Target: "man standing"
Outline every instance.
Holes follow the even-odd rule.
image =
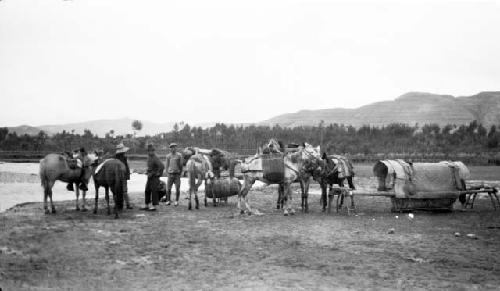
[[[116,150],[115,159],[119,160],[124,164],[126,168],[126,172],[125,176],[126,178],[123,182],[123,195],[127,210],[128,209],[133,209],[133,208],[130,204],[130,202],[128,192],[127,181],[130,180],[130,170],[127,159],[126,154],[128,152],[129,148],[125,146],[124,146],[123,142],[116,146]]]
[[[166,157],[166,168],[168,176],[167,185],[166,205],[170,205],[171,201],[171,193],[172,185],[175,184],[176,194],[176,200],[173,205],[177,206],[178,204],[180,193],[180,178],[182,171],[183,166],[182,165],[182,155],[177,152],[177,143],[171,143],[169,147],[171,152]]]
[[[148,144],[148,149],[147,172],[147,181],[145,191],[145,207],[141,208],[141,210],[152,211],[156,210],[155,206],[159,205],[159,198],[158,193],[160,181],[160,177],[164,170],[163,164],[160,160],[155,153],[155,150],[152,144]]]

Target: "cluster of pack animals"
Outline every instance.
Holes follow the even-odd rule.
[[[230,177],[234,176],[235,165],[240,164],[244,182],[238,194],[238,202],[237,206],[241,213],[252,214],[252,209],[248,200],[248,193],[254,183],[258,180],[268,184],[279,184],[277,207],[283,209],[284,216],[293,215],[291,184],[297,182],[301,185],[301,208],[303,212],[308,212],[309,206],[308,200],[309,186],[312,179],[319,183],[322,191],[321,200],[323,212],[332,200],[327,201],[327,197],[332,197],[337,193],[337,211],[341,208],[346,196],[351,197],[351,207],[354,208],[354,202],[351,191],[344,191],[348,189],[354,189],[352,165],[344,156],[321,154],[319,147],[314,147],[306,143],[300,146],[295,145],[285,146],[272,138],[269,143],[259,149],[255,156],[244,158],[232,153],[218,149],[207,150],[194,147],[189,147],[182,150],[183,160],[189,183],[189,196],[188,208],[191,209],[191,203],[192,195],[198,202],[198,189],[205,181],[205,185],[220,177],[222,169],[229,170]],[[114,202],[114,216],[118,219],[118,212],[123,209],[123,182],[125,178],[125,166],[118,160],[108,159],[103,163],[104,159],[101,153],[96,152],[86,153],[82,152],[75,155],[61,154],[50,154],[40,161],[40,173],[41,183],[44,189],[44,209],[46,214],[50,213],[47,203],[47,197],[50,201],[52,214],[56,212],[52,199],[52,188],[56,180],[76,184],[76,209],[80,211],[79,200],[79,188],[85,189],[92,176],[95,187],[95,203],[94,214],[98,211],[98,189],[102,186],[105,190],[105,198],[107,205],[107,214],[111,214],[109,199],[109,189],[112,193]],[[278,180],[268,180],[261,168],[251,167],[256,164],[262,164],[263,156],[270,153],[282,153],[284,166],[282,178]],[[86,211],[85,195],[87,191],[83,191],[82,198],[82,211]],[[348,182],[349,188],[344,186],[344,180]],[[205,206],[207,206],[207,198],[205,194]],[[332,187],[335,183],[341,187]]]

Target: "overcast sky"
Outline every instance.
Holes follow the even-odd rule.
[[[85,0],[1,0],[0,5],[0,125],[9,126],[24,124],[37,125],[126,117],[162,122],[183,120],[192,123],[212,121],[233,122],[256,122],[281,114],[300,110],[341,107],[353,108],[377,101],[390,100],[409,91],[422,91],[463,96],[489,90],[500,90],[500,2],[415,1],[411,2],[379,1],[302,1],[280,0],[249,1]]]

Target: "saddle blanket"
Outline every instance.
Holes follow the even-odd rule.
[[[112,159],[106,159],[105,161],[98,165],[98,167],[96,169],[95,173],[98,174],[100,170],[101,170],[105,163],[109,161],[110,160],[114,160]]]

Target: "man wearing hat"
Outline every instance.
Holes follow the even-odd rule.
[[[153,145],[149,144],[147,148],[148,152],[147,169],[147,181],[145,189],[145,207],[141,208],[141,210],[154,211],[156,210],[155,206],[159,205],[159,193],[160,177],[164,170],[164,165],[157,156]]]
[[[177,206],[178,204],[180,193],[180,178],[182,171],[183,166],[182,165],[182,156],[177,150],[177,144],[172,142],[169,146],[171,152],[166,156],[166,168],[168,175],[167,186],[166,205],[170,205],[171,201],[171,193],[172,185],[175,184],[176,192],[176,200],[173,205]]]
[[[127,210],[128,209],[133,209],[133,208],[130,204],[128,193],[127,181],[130,180],[130,170],[127,159],[126,154],[128,152],[129,148],[125,146],[124,146],[123,142],[116,146],[116,149],[115,158],[119,160],[125,165],[126,169],[126,180],[124,180],[123,185],[123,195]]]

